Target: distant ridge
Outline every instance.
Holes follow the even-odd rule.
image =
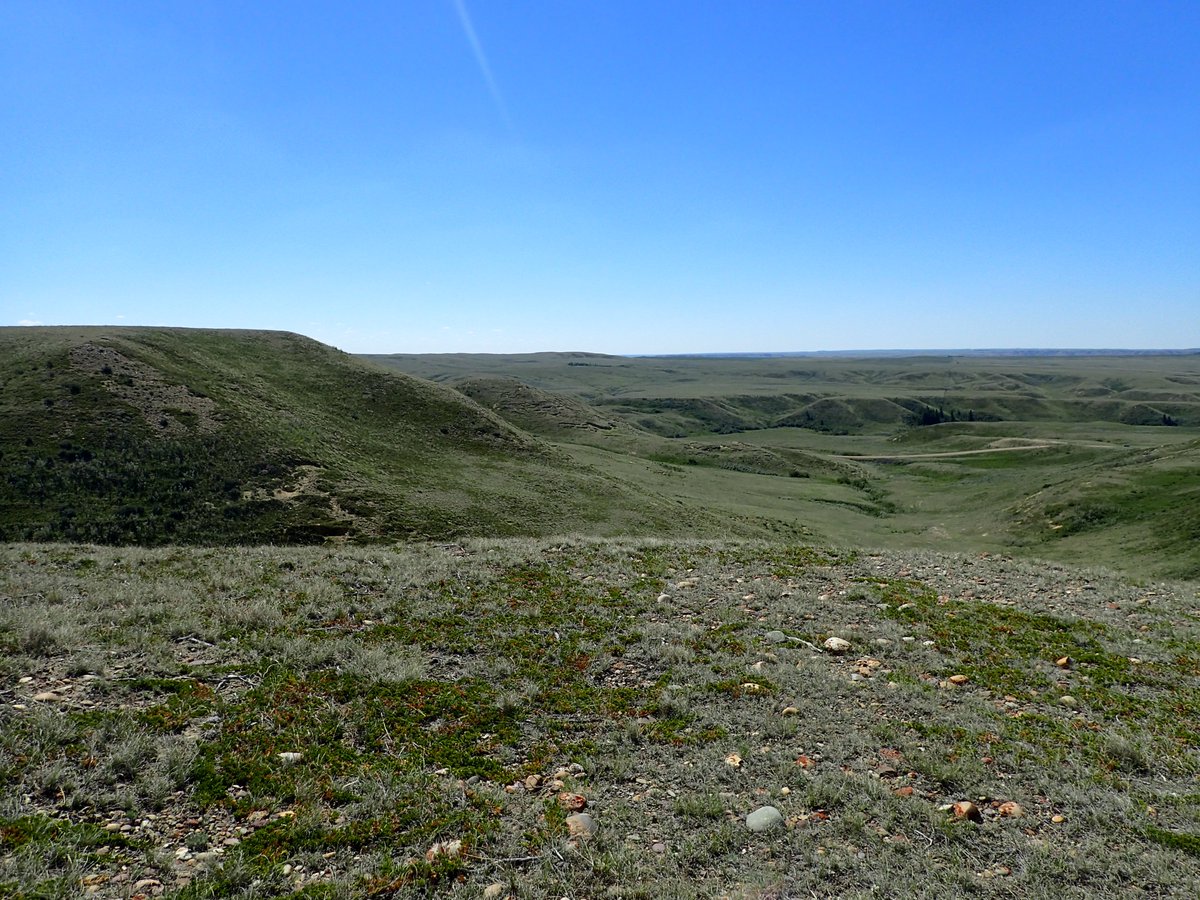
[[[815,357],[838,358],[983,357],[1123,357],[1146,356],[1179,356],[1200,355],[1200,348],[1182,349],[1124,349],[1112,348],[1090,349],[1066,348],[995,348],[991,349],[873,349],[826,351],[736,352],[712,352],[656,354],[624,354],[628,358],[669,359],[702,358],[729,358],[752,359],[785,358],[811,358]]]

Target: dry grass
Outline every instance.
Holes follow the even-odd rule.
[[[772,545],[566,539],[490,541],[383,549],[138,549],[13,545],[0,549],[0,893],[22,897],[417,897],[449,892],[475,897],[494,882],[519,897],[1118,896],[1132,891],[1187,898],[1198,893],[1200,658],[1195,585],[1135,584],[1095,571],[932,554],[838,553]],[[570,842],[559,791],[583,794],[600,830],[588,841]],[[745,814],[766,803],[781,809],[787,826],[763,835],[746,830]],[[953,820],[947,804],[971,799],[983,812],[981,824]],[[852,642],[844,656],[816,649],[833,634]],[[451,840],[464,841],[460,855],[426,853]],[[1020,803],[1022,818],[1000,816],[1001,801]]]

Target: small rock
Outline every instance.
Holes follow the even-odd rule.
[[[527,791],[532,791],[534,790],[541,784],[542,776],[535,774],[527,776],[524,780],[524,785]]]
[[[505,889],[503,884],[495,881],[487,886],[482,893],[483,900],[496,900],[502,896]]]
[[[811,768],[815,765],[815,761],[807,755],[801,754],[796,759],[794,763],[806,769]]]
[[[965,684],[969,681],[969,677],[963,674],[956,674],[949,677],[949,682],[957,686]]]
[[[1068,656],[1063,656],[1055,661],[1055,665],[1060,668],[1069,668],[1072,662],[1071,658]]]
[[[286,765],[294,765],[301,761],[304,755],[300,752],[292,751],[277,752],[277,757]]]
[[[1060,824],[1065,822],[1065,817],[1059,814],[1057,814],[1051,817],[1051,822],[1055,824]]]
[[[757,809],[746,816],[746,827],[753,832],[764,832],[781,826],[784,822],[781,812],[773,806],[765,806]]]
[[[1008,818],[1021,818],[1024,814],[1023,808],[1019,804],[1014,801],[1006,801],[998,806],[998,812],[1000,816]]]
[[[651,845],[651,850],[656,853],[664,853],[666,850],[666,844],[660,841],[657,841]]]
[[[1070,708],[1074,708],[1078,705],[1078,701],[1072,695],[1063,695],[1058,698],[1058,703],[1063,706]]]
[[[840,637],[833,636],[826,639],[823,643],[824,648],[830,652],[836,654],[841,654],[847,652],[851,646],[850,642]]]
[[[583,810],[587,805],[587,800],[583,795],[564,791],[558,794],[557,798],[558,802],[562,808],[570,812],[578,812]]]
[[[1007,866],[996,866],[977,873],[979,877],[987,879],[999,877],[1005,877],[1011,874],[1011,868]]]
[[[798,715],[799,711],[797,707],[793,706],[786,706],[781,712],[781,716],[788,717]]]
[[[598,826],[592,816],[584,811],[567,816],[565,822],[569,835],[574,838],[587,838],[595,834]]]
[[[32,698],[34,701],[43,702],[53,702],[60,699],[60,695],[52,691],[42,691],[34,694]]]
[[[35,679],[31,676],[22,676],[18,681],[19,684],[31,684]]]
[[[661,603],[666,602],[670,600],[670,595],[665,593],[660,593],[657,598],[657,602]]]
[[[982,814],[978,807],[973,803],[969,801],[960,801],[953,804],[952,809],[955,818],[966,820],[976,823],[982,823]]]
[[[787,635],[779,630],[773,630],[766,633],[764,637],[768,641],[772,643],[785,643],[788,639]]]
[[[449,841],[437,842],[430,847],[426,852],[425,857],[428,862],[433,862],[440,857],[445,857],[451,859],[456,858],[461,855],[462,849],[462,841],[458,839]]]
[[[285,877],[291,874],[293,870],[293,864],[287,863],[282,866],[282,873]]]
[[[740,768],[743,761],[739,754],[735,752],[729,754],[725,759],[725,763],[732,768]]]
[[[910,786],[904,786],[894,790],[894,795],[901,797],[911,797],[915,790]]]

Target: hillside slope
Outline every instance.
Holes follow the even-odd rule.
[[[455,385],[501,417],[623,480],[730,514],[772,519],[813,539],[885,547],[949,547],[1117,566],[1141,576],[1195,577],[1200,571],[1200,533],[1196,516],[1200,463],[1200,355],[983,358],[801,359],[625,358],[572,353],[504,355],[479,354],[377,357],[387,367]]]
[[[334,538],[446,537],[461,534],[533,534],[574,529],[601,533],[689,527],[661,500],[632,494],[602,474],[580,470],[558,452],[447,387],[373,366],[308,338],[282,332],[114,328],[0,328],[0,539],[79,540],[107,543],[302,543]]]

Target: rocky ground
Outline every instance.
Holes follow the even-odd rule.
[[[605,897],[976,896],[1196,896],[1199,890],[1200,638],[1195,584],[1135,583],[1103,573],[989,557],[830,551],[768,545],[559,542],[483,542],[385,550],[154,551],[9,545],[0,556],[3,660],[0,717],[0,892],[29,897],[538,896]]]

